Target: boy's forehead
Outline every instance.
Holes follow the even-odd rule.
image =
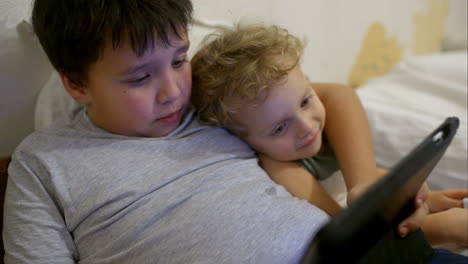
[[[132,46],[130,38],[127,36],[122,36],[118,45],[114,46],[110,37],[108,37],[99,58],[95,62],[90,65],[90,71],[94,70],[100,72],[117,76],[126,76],[130,74],[133,74],[143,69],[147,69],[150,67],[159,67],[164,64],[172,62],[176,56],[178,57],[187,53],[190,44],[186,34],[180,37],[174,35],[169,37],[169,39],[171,46],[165,44],[157,38],[154,39],[154,46],[149,42],[146,46],[144,51],[139,55]]]
[[[119,37],[111,35],[113,34],[106,34],[105,41],[104,50],[107,49],[117,50],[122,49],[126,49],[130,48],[135,54],[140,56],[144,53],[148,51],[152,51],[163,48],[177,48],[189,45],[188,32],[184,29],[180,29],[178,34],[170,30],[167,31],[167,43],[163,37],[159,36],[155,30],[153,34],[146,36],[146,40],[143,38],[136,39],[134,36],[133,40],[130,32],[123,30]],[[138,54],[138,48],[142,48],[140,47],[144,47],[141,54]]]
[[[233,116],[236,121],[242,126],[249,131],[249,134],[255,134],[260,133],[268,127],[277,120],[280,110],[275,108],[271,108],[268,104],[265,104],[265,98],[257,98],[252,100],[244,99],[244,103],[240,106]]]
[[[272,85],[267,91],[261,101],[258,99],[256,104],[251,104],[244,107],[244,112],[245,116],[251,116],[254,120],[253,126],[257,129],[263,132],[269,129],[277,123],[289,118],[294,115],[296,109],[300,102],[307,94],[309,90],[301,89],[294,92],[290,90],[286,79],[277,83],[276,85]]]

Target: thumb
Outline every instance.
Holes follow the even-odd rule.
[[[420,227],[429,213],[429,209],[427,204],[423,203],[413,214],[398,225],[398,232],[399,236],[403,238],[407,236],[407,234],[414,231]]]

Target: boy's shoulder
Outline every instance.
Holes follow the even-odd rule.
[[[47,127],[38,129],[34,131],[22,140],[20,144],[16,148],[15,152],[19,151],[28,152],[44,151],[44,150],[57,147],[57,145],[61,145],[64,140],[68,137],[82,133],[83,128],[80,128],[82,122],[80,119],[80,111],[75,111],[77,112],[70,116],[70,118],[62,118],[58,119],[53,122]]]
[[[40,152],[52,148],[56,147],[60,143],[59,136],[68,130],[68,129],[65,125],[61,126],[54,126],[56,125],[50,127],[41,129],[33,132],[23,139],[20,143],[15,150],[15,152],[35,152],[39,151]]]

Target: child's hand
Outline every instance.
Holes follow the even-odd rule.
[[[423,184],[417,193],[414,200],[414,204],[416,209],[414,213],[404,220],[398,225],[398,232],[401,237],[406,237],[408,233],[412,232],[418,229],[423,223],[425,219],[430,212],[436,210],[431,210],[426,202],[428,199],[431,193],[427,185],[428,184]],[[439,192],[434,192],[433,196],[431,201],[432,201],[434,208],[441,207],[448,209],[455,206],[447,207],[448,206],[453,205],[453,199],[460,196],[458,192],[446,192],[443,191]],[[347,200],[348,205],[355,199],[365,192],[369,186],[373,184],[373,181],[359,183],[353,187],[348,191]]]
[[[448,189],[450,190],[435,191],[431,191],[426,202],[428,205],[431,213],[440,212],[452,208],[459,208],[463,207],[463,198],[468,197],[468,189]]]
[[[428,198],[430,190],[425,182],[418,191],[416,195],[414,200],[414,204],[416,209],[414,213],[410,216],[401,222],[398,226],[398,232],[401,237],[406,237],[407,234],[414,231],[420,227],[423,223],[425,219],[430,212],[429,205],[425,202]]]
[[[444,219],[442,230],[445,226],[448,231],[448,240],[462,246],[468,247],[468,209],[460,208],[453,208],[436,214],[443,214]]]
[[[452,208],[447,210],[432,214],[429,215],[422,228],[429,242],[433,245],[438,245],[448,243],[454,243],[468,248],[468,209],[460,208]]]
[[[354,186],[348,191],[347,198],[347,203],[348,205],[353,201],[363,194],[371,185],[375,183],[375,181],[370,181],[366,182],[362,182]]]
[[[370,178],[366,181],[362,181],[355,185],[350,189],[348,190],[347,199],[347,203],[348,205],[357,198],[361,195],[373,184],[379,179],[385,175],[386,175],[387,171],[386,169],[381,168],[377,168],[377,177],[375,178]]]

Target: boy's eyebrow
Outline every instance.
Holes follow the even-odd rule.
[[[282,119],[277,119],[272,122],[267,121],[266,123],[267,124],[263,126],[263,124],[259,124],[264,127],[261,129],[262,133],[260,134],[270,134],[272,130],[273,130],[280,124],[289,119],[287,118],[280,118]]]
[[[185,43],[176,50],[176,54],[183,52],[185,52],[189,49],[190,45],[190,41],[187,40]]]
[[[184,45],[177,49],[176,54],[178,54],[183,53],[188,51],[190,47],[190,43],[188,40]]]
[[[154,62],[148,62],[143,64],[130,67],[121,72],[119,75],[125,76],[126,75],[131,75],[145,68],[146,68]],[[190,42],[188,40],[184,45],[180,47],[176,50],[175,55],[177,55],[181,53],[187,52],[190,46]]]

